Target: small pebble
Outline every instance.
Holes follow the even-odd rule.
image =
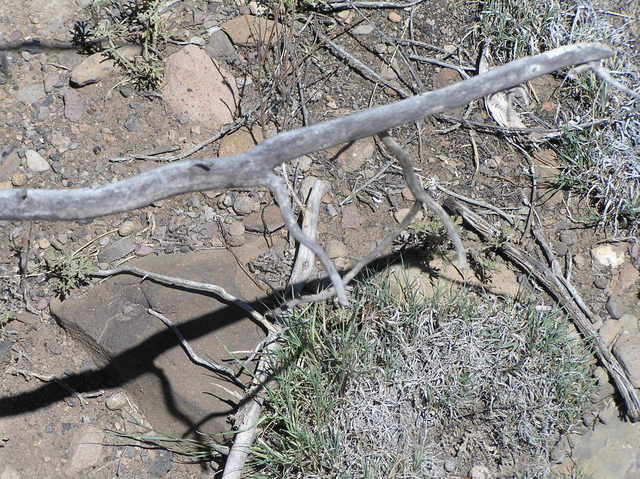
[[[143,257],[148,255],[154,252],[154,248],[150,246],[145,244],[141,244],[135,251],[135,255],[139,257]]]
[[[593,283],[595,287],[599,289],[604,290],[608,287],[610,281],[606,278],[601,276],[595,279]]]
[[[241,195],[236,198],[233,204],[233,208],[235,212],[239,215],[247,215],[253,212],[258,210],[260,206],[258,202],[252,198],[245,195]]]
[[[374,29],[374,25],[369,23],[364,23],[359,25],[351,30],[351,34],[357,36],[361,36],[368,35],[372,33]]]
[[[546,102],[542,104],[542,110],[546,112],[551,112],[555,111],[556,107],[557,106],[553,103],[549,102]]]
[[[448,458],[444,463],[444,468],[446,472],[454,472],[456,469],[457,464],[455,459],[452,458]]]
[[[44,250],[49,248],[51,245],[50,241],[49,240],[45,238],[40,238],[42,239],[38,239],[37,242],[39,248]]]
[[[339,12],[338,11],[337,16],[345,23],[350,23],[354,15],[353,11],[351,10],[343,10]]]
[[[401,193],[404,200],[409,201],[413,201],[415,200],[414,196],[409,187],[405,187],[402,191]]]
[[[449,54],[453,54],[457,51],[458,47],[455,45],[451,44],[447,44],[443,46],[443,50],[447,53]]]
[[[493,169],[499,168],[502,161],[502,157],[498,156],[492,156],[486,160],[486,164],[488,168]]]
[[[128,403],[127,398],[125,394],[121,392],[117,392],[108,397],[105,401],[105,405],[108,409],[113,410],[119,410],[125,407]]]
[[[390,11],[387,17],[389,19],[388,20],[394,23],[398,23],[402,22],[402,16],[398,13],[394,11]]]
[[[236,236],[230,235],[227,239],[227,244],[232,247],[238,247],[244,245],[246,241],[246,238],[244,234],[240,235],[234,235]]]
[[[607,312],[611,315],[611,317],[615,319],[619,319],[624,313],[624,305],[621,298],[617,296],[609,296],[606,304],[606,308]]]
[[[245,227],[244,226],[241,222],[237,221],[233,221],[228,225],[227,230],[229,235],[234,236],[239,236],[244,235],[245,231]]]
[[[410,208],[402,208],[397,211],[393,213],[393,215],[397,222],[400,223],[403,221],[408,214],[410,210]],[[419,211],[415,216],[413,220],[414,221],[420,221],[423,217],[422,211]]]
[[[130,220],[126,220],[119,226],[118,230],[118,234],[122,237],[128,236],[129,235],[133,233],[137,230],[137,226],[135,222]]]
[[[37,152],[34,150],[27,150],[25,155],[26,157],[26,165],[29,170],[36,172],[40,172],[49,171],[50,167],[49,163]]]
[[[584,255],[580,254],[576,254],[573,258],[573,262],[575,266],[579,269],[585,266],[587,261]]]
[[[309,170],[310,169],[313,162],[313,160],[310,156],[306,155],[294,161],[294,166],[301,172],[305,172]]]
[[[133,115],[129,115],[131,116],[128,116],[123,125],[125,129],[132,132],[136,131],[137,127],[137,120],[135,116]]]
[[[224,207],[229,207],[233,206],[235,197],[232,193],[228,193],[222,197],[221,201],[221,205]]]

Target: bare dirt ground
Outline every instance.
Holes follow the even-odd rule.
[[[107,399],[120,397],[122,384],[98,372],[90,353],[58,326],[48,307],[58,293],[47,271],[46,257],[90,245],[92,261],[99,262],[100,252],[119,238],[118,227],[132,221],[135,246],[126,256],[165,255],[226,247],[220,226],[228,216],[244,224],[247,242],[259,241],[253,260],[266,251],[276,238],[279,242],[278,258],[243,266],[267,294],[285,284],[294,249],[284,242],[281,229],[271,235],[251,231],[249,218],[234,211],[234,198],[220,191],[174,197],[137,211],[81,222],[3,222],[0,231],[0,400],[0,478],[65,477],[213,477],[207,466],[182,464],[186,458],[119,438],[108,431],[134,434],[145,430],[146,419],[133,402],[110,404]],[[82,102],[77,118],[69,109],[69,71],[86,57],[72,50],[10,51],[8,70],[0,86],[0,181],[4,188],[77,188],[109,183],[159,166],[148,160],[110,161],[174,144],[183,152],[214,135],[217,129],[177,117],[156,92],[141,92],[121,83],[122,77],[116,73],[101,81],[72,91]],[[291,41],[300,47],[277,51],[239,46],[225,66],[243,84],[241,105],[261,106],[256,118],[263,130],[283,131],[399,99],[398,91],[372,83],[315,41],[311,29],[291,29]],[[396,88],[407,92],[428,91],[461,79],[457,71],[427,63],[405,62],[407,55],[438,56],[451,63],[475,66],[477,49],[473,28],[478,13],[470,2],[438,0],[417,11],[410,25],[408,10],[358,10],[323,16],[319,26],[346,50],[373,68]],[[358,146],[350,156],[336,151],[312,155],[310,164],[289,170],[296,191],[308,176],[329,180],[333,188],[323,201],[319,240],[326,246],[333,240],[339,267],[346,268],[397,223],[393,215],[412,204],[401,175],[372,139]],[[429,119],[418,128],[409,124],[396,132],[425,181],[434,178],[447,189],[500,207],[516,215],[526,215],[531,185],[530,168],[516,149],[493,132],[474,131],[445,120]],[[542,175],[538,184],[538,212],[547,237],[558,256],[571,264],[571,279],[583,298],[603,318],[633,314],[637,325],[637,242],[616,241],[609,246],[623,260],[620,267],[599,266],[591,252],[596,245],[609,245],[605,232],[586,227],[590,207],[586,201],[545,186],[545,178],[556,174],[558,162],[551,148],[543,147],[533,156]],[[75,1],[59,0],[45,3],[0,0],[0,43],[32,37],[62,39],[82,15]],[[249,11],[231,2],[194,1],[177,3],[173,28],[176,39],[208,38],[205,30]],[[532,83],[538,97],[532,106],[532,115],[549,122],[559,81],[549,75]],[[480,101],[449,115],[477,122],[491,122]],[[41,173],[28,165],[28,151],[36,151],[51,167]],[[273,202],[266,192],[233,192],[267,207]],[[465,233],[462,239],[479,253],[483,247],[472,233]],[[207,158],[219,153],[217,141],[196,154]],[[537,293],[523,282],[511,292],[524,296]],[[285,63],[300,61],[307,55],[310,60],[290,72]],[[161,54],[165,57],[183,47],[170,43]],[[393,40],[401,38],[423,43],[406,47]],[[153,236],[150,217],[156,230],[164,227],[165,237]],[[87,286],[69,292],[73,296],[85,294]],[[536,246],[525,241],[522,246],[533,252]],[[69,375],[75,378],[73,385],[64,381]]]

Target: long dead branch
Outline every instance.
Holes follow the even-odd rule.
[[[189,192],[236,187],[249,187],[266,186],[265,181],[279,164],[305,155],[376,134],[448,110],[465,105],[474,100],[518,85],[553,71],[610,57],[614,52],[606,46],[598,43],[583,43],[558,48],[538,55],[518,60],[442,89],[412,97],[398,102],[369,109],[346,116],[307,127],[281,133],[262,142],[255,147],[241,154],[222,158],[195,159],[172,164],[139,174],[128,179],[93,188],[63,189],[12,189],[0,191],[0,220],[71,220],[88,219],[137,209],[169,197]]]
[[[234,187],[268,187],[277,199],[287,228],[296,239],[311,250],[322,262],[331,280],[340,303],[346,305],[347,301],[343,281],[324,250],[300,230],[290,210],[281,179],[273,170],[282,163],[305,155],[386,131],[406,123],[412,123],[425,117],[464,105],[476,99],[513,87],[542,75],[570,66],[590,64],[613,55],[613,51],[604,45],[596,43],[582,43],[558,48],[542,54],[512,62],[446,88],[412,97],[395,103],[376,107],[336,119],[279,134],[264,141],[248,151],[230,157],[189,160],[170,165],[137,175],[125,180],[94,188],[63,189],[13,189],[0,191],[0,220],[71,220],[86,219],[133,210],[182,193]]]

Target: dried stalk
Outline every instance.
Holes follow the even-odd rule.
[[[243,408],[241,415],[243,419],[227,459],[222,479],[241,479],[243,468],[257,433],[257,428],[264,400],[257,394],[258,388],[263,387],[264,383],[268,381],[270,376],[270,362],[274,354],[280,347],[278,340],[278,334],[271,334],[266,343],[265,352],[259,361],[253,386],[247,397],[251,398]],[[328,186],[326,182],[317,179],[307,201],[307,205],[304,211],[303,226],[304,233],[311,239],[315,239],[319,217],[321,199]],[[292,288],[305,283],[315,271],[314,251],[301,244],[298,253],[292,272],[289,283]]]

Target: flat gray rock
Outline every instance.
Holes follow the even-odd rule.
[[[604,479],[634,479],[640,477],[640,450],[638,446],[640,442],[640,423],[625,423],[615,418],[606,424],[598,424],[593,431],[575,440],[572,457],[576,465],[585,477]]]
[[[239,308],[222,303],[212,296],[163,285],[131,275],[120,275],[111,278],[93,288],[83,297],[51,302],[51,309],[61,326],[88,348],[98,365],[106,368],[126,390],[140,407],[156,431],[177,436],[192,433],[196,430],[213,434],[228,431],[227,416],[235,411],[233,396],[215,384],[240,393],[239,388],[189,360],[172,331],[147,312],[147,307],[161,312],[177,326],[195,351],[200,356],[235,369],[232,351],[251,351],[264,336],[263,331]],[[146,257],[127,263],[149,271],[191,280],[218,284],[234,295],[241,295],[250,302],[263,295],[239,267],[232,255],[225,250],[213,250],[186,254]]]
[[[21,102],[27,104],[32,104],[37,102],[45,97],[45,92],[44,87],[42,82],[32,84],[21,87],[16,94],[16,99]]]

